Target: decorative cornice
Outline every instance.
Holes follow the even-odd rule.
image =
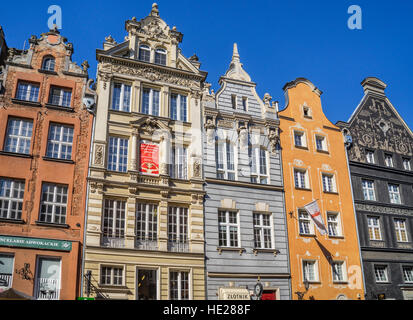
[[[413,209],[402,208],[398,207],[390,206],[377,205],[361,203],[355,203],[355,209],[357,210],[371,212],[382,213],[394,215],[411,215],[413,218]]]

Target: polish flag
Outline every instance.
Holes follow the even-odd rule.
[[[327,234],[327,230],[322,218],[320,209],[317,203],[317,200],[316,200],[312,202],[304,206],[304,207],[311,217],[313,221],[321,235],[323,235]]]

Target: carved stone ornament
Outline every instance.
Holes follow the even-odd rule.
[[[208,119],[206,124],[204,126],[206,130],[207,142],[209,144],[213,144],[214,142],[215,135],[215,131],[216,127],[212,119]]]
[[[99,192],[97,193],[101,194],[103,193],[103,189],[104,187],[103,183],[96,182],[92,182],[90,183],[90,187],[91,193]]]
[[[373,205],[361,204],[356,203],[355,206],[356,210],[360,210],[368,212],[373,212],[390,214],[395,215],[413,215],[413,210],[401,208],[388,207],[382,206]]]
[[[244,125],[239,128],[239,137],[240,147],[243,151],[244,150],[247,148],[248,148],[248,131],[246,126]]]
[[[105,72],[99,71],[98,76],[99,74],[99,78],[102,82],[103,80],[103,87],[106,91],[107,85],[107,83],[110,82],[111,76],[110,74]]]
[[[95,151],[95,155],[94,164],[99,165],[104,165],[104,146],[102,145],[96,145]]]
[[[194,161],[193,166],[193,177],[197,178],[201,178],[201,161],[197,159],[197,160]]]
[[[271,150],[272,153],[276,152],[277,148],[277,144],[279,143],[279,129],[277,128],[272,128],[274,129],[269,129],[268,139],[269,139]]]
[[[153,135],[153,134],[158,127],[157,124],[156,120],[155,120],[152,118],[147,118],[144,123],[140,125],[139,130],[139,131],[144,133],[148,135]]]

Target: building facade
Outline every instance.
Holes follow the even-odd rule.
[[[160,299],[205,299],[204,275],[203,182],[202,176],[201,117],[201,92],[206,73],[199,69],[200,63],[195,55],[188,59],[182,53],[178,46],[183,36],[175,27],[171,28],[159,17],[158,5],[154,4],[149,16],[139,21],[134,17],[124,23],[128,34],[123,42],[117,44],[111,36],[107,37],[103,50],[97,50],[98,67],[97,84],[98,101],[92,160],[89,177],[88,208],[84,273],[88,280],[83,287],[84,295],[98,296],[111,299],[149,300]]]
[[[350,138],[348,153],[358,226],[366,287],[366,299],[413,299],[413,143],[413,134],[384,93],[386,84],[379,79],[372,77],[363,80],[364,96],[347,123],[343,122],[337,123]]]
[[[338,127],[331,123],[323,113],[320,96],[322,92],[306,79],[299,78],[284,85],[286,100],[286,108],[279,112],[280,124],[280,138],[282,149],[282,156],[291,267],[292,299],[301,299],[329,300],[334,299],[363,299],[364,295],[359,247],[349,174],[343,135]],[[319,232],[304,206],[316,200],[327,232],[323,235]]]
[[[215,95],[206,85],[203,101],[204,137],[204,170],[206,183],[205,220],[207,287],[207,299],[224,299],[225,290],[231,291],[235,288],[246,288],[251,292],[258,281],[263,285],[263,299],[273,300],[291,299],[287,236],[281,163],[281,154],[278,142],[278,133],[277,102],[270,104],[271,98],[268,93],[261,100],[255,90],[256,85],[242,67],[236,43],[234,45],[233,57],[228,71],[220,79],[220,88]]]
[[[33,36],[29,39],[30,47],[26,51],[10,48],[5,70],[4,81],[5,90],[0,101],[0,120],[2,124],[0,131],[0,284],[2,291],[10,287],[38,299],[75,299],[80,293],[79,285],[82,253],[84,217],[86,198],[86,183],[93,118],[93,114],[83,103],[84,98],[93,102],[94,93],[89,89],[86,60],[81,67],[71,60],[73,46],[55,29],[41,35],[40,38]]]
[[[0,25],[0,66],[3,66],[6,59],[8,49],[7,46],[5,38],[5,35],[2,27]]]

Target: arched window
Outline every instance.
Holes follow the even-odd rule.
[[[156,49],[155,54],[155,63],[158,64],[162,65],[166,65],[166,50],[162,49]]]
[[[46,56],[43,60],[42,66],[42,70],[50,71],[54,71],[55,69],[55,61],[54,57],[50,56]]]
[[[141,45],[139,48],[139,60],[147,62],[150,62],[150,47],[146,45]]]

